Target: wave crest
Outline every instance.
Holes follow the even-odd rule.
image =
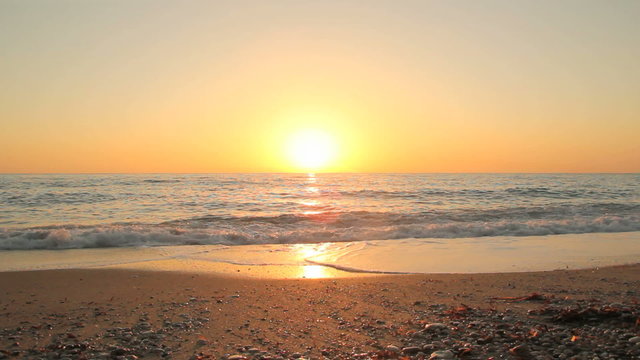
[[[529,218],[504,217],[497,215],[491,218],[477,214],[440,217],[433,214],[417,214],[409,215],[382,213],[356,212],[340,214],[318,214],[310,216],[284,215],[269,217],[248,217],[240,218],[211,216],[153,224],[118,224],[91,226],[57,226],[10,230],[6,229],[0,233],[0,250],[95,248],[144,246],[215,244],[234,245],[279,243],[310,243],[412,238],[457,238],[499,236],[521,236],[640,231],[640,214],[562,217],[558,218],[541,218],[529,209]]]

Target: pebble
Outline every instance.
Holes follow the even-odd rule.
[[[442,350],[438,351],[432,352],[429,358],[430,360],[443,359],[454,359],[454,353],[449,350]]]
[[[527,346],[525,345],[517,345],[509,350],[510,353],[518,357],[526,358],[531,356],[531,354]]]
[[[402,353],[405,354],[411,355],[416,354],[421,351],[421,348],[416,346],[409,346],[411,347],[406,347],[402,349]]]
[[[424,326],[424,330],[429,332],[440,331],[444,331],[448,330],[448,326],[446,324],[440,323],[429,323],[431,324],[427,324]]]
[[[387,351],[394,353],[400,353],[400,348],[394,345],[389,345],[384,349]]]
[[[640,343],[640,336],[634,336],[636,337],[631,337],[628,341],[631,343]]]

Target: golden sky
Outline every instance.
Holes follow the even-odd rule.
[[[640,1],[512,1],[462,1],[288,0],[178,1],[144,0],[128,1],[12,0],[0,4],[0,172],[262,172],[305,171],[293,161],[287,145],[294,134],[310,130],[330,135],[334,153],[322,171],[379,172],[640,172]]]

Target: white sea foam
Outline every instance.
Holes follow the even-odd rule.
[[[582,268],[635,263],[640,260],[640,232],[624,233],[592,234],[574,234],[549,236],[466,238],[446,239],[408,239],[310,244],[276,244],[231,246],[209,245],[141,247],[121,247],[105,249],[74,249],[61,251],[45,250],[15,251],[0,251],[0,271],[9,271],[109,267],[146,270],[206,272],[224,272],[236,274],[239,269],[245,275],[287,277],[329,276],[326,267],[354,273],[462,273],[532,271]],[[270,273],[260,269],[279,269]],[[287,273],[283,272],[284,268],[292,269]]]
[[[640,216],[603,216],[595,218],[548,220],[474,222],[456,222],[436,224],[426,223],[407,223],[379,226],[377,221],[372,225],[361,224],[346,227],[327,224],[306,223],[294,226],[269,223],[261,224],[252,223],[248,224],[239,223],[235,225],[213,223],[205,227],[199,225],[188,228],[183,226],[138,224],[130,225],[69,226],[16,230],[5,230],[0,233],[0,250],[7,250],[93,248],[213,244],[232,245],[265,244],[273,243],[279,244],[357,241],[385,239],[422,238],[458,238],[504,236],[533,236],[561,234],[598,233],[640,231]]]
[[[276,174],[200,175],[0,175],[0,250],[97,248],[209,244],[230,245],[361,241],[378,239],[427,238],[450,238],[628,232],[640,230],[640,176],[636,174],[620,175],[545,175],[361,174],[326,174],[317,176]]]

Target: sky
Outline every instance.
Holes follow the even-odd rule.
[[[305,172],[290,145],[299,133],[318,132],[330,138],[331,156],[317,171],[346,172],[640,172],[640,1],[540,0],[528,1],[292,0],[175,1],[155,0],[82,1],[58,0],[2,0],[0,10],[0,173],[234,172]]]

